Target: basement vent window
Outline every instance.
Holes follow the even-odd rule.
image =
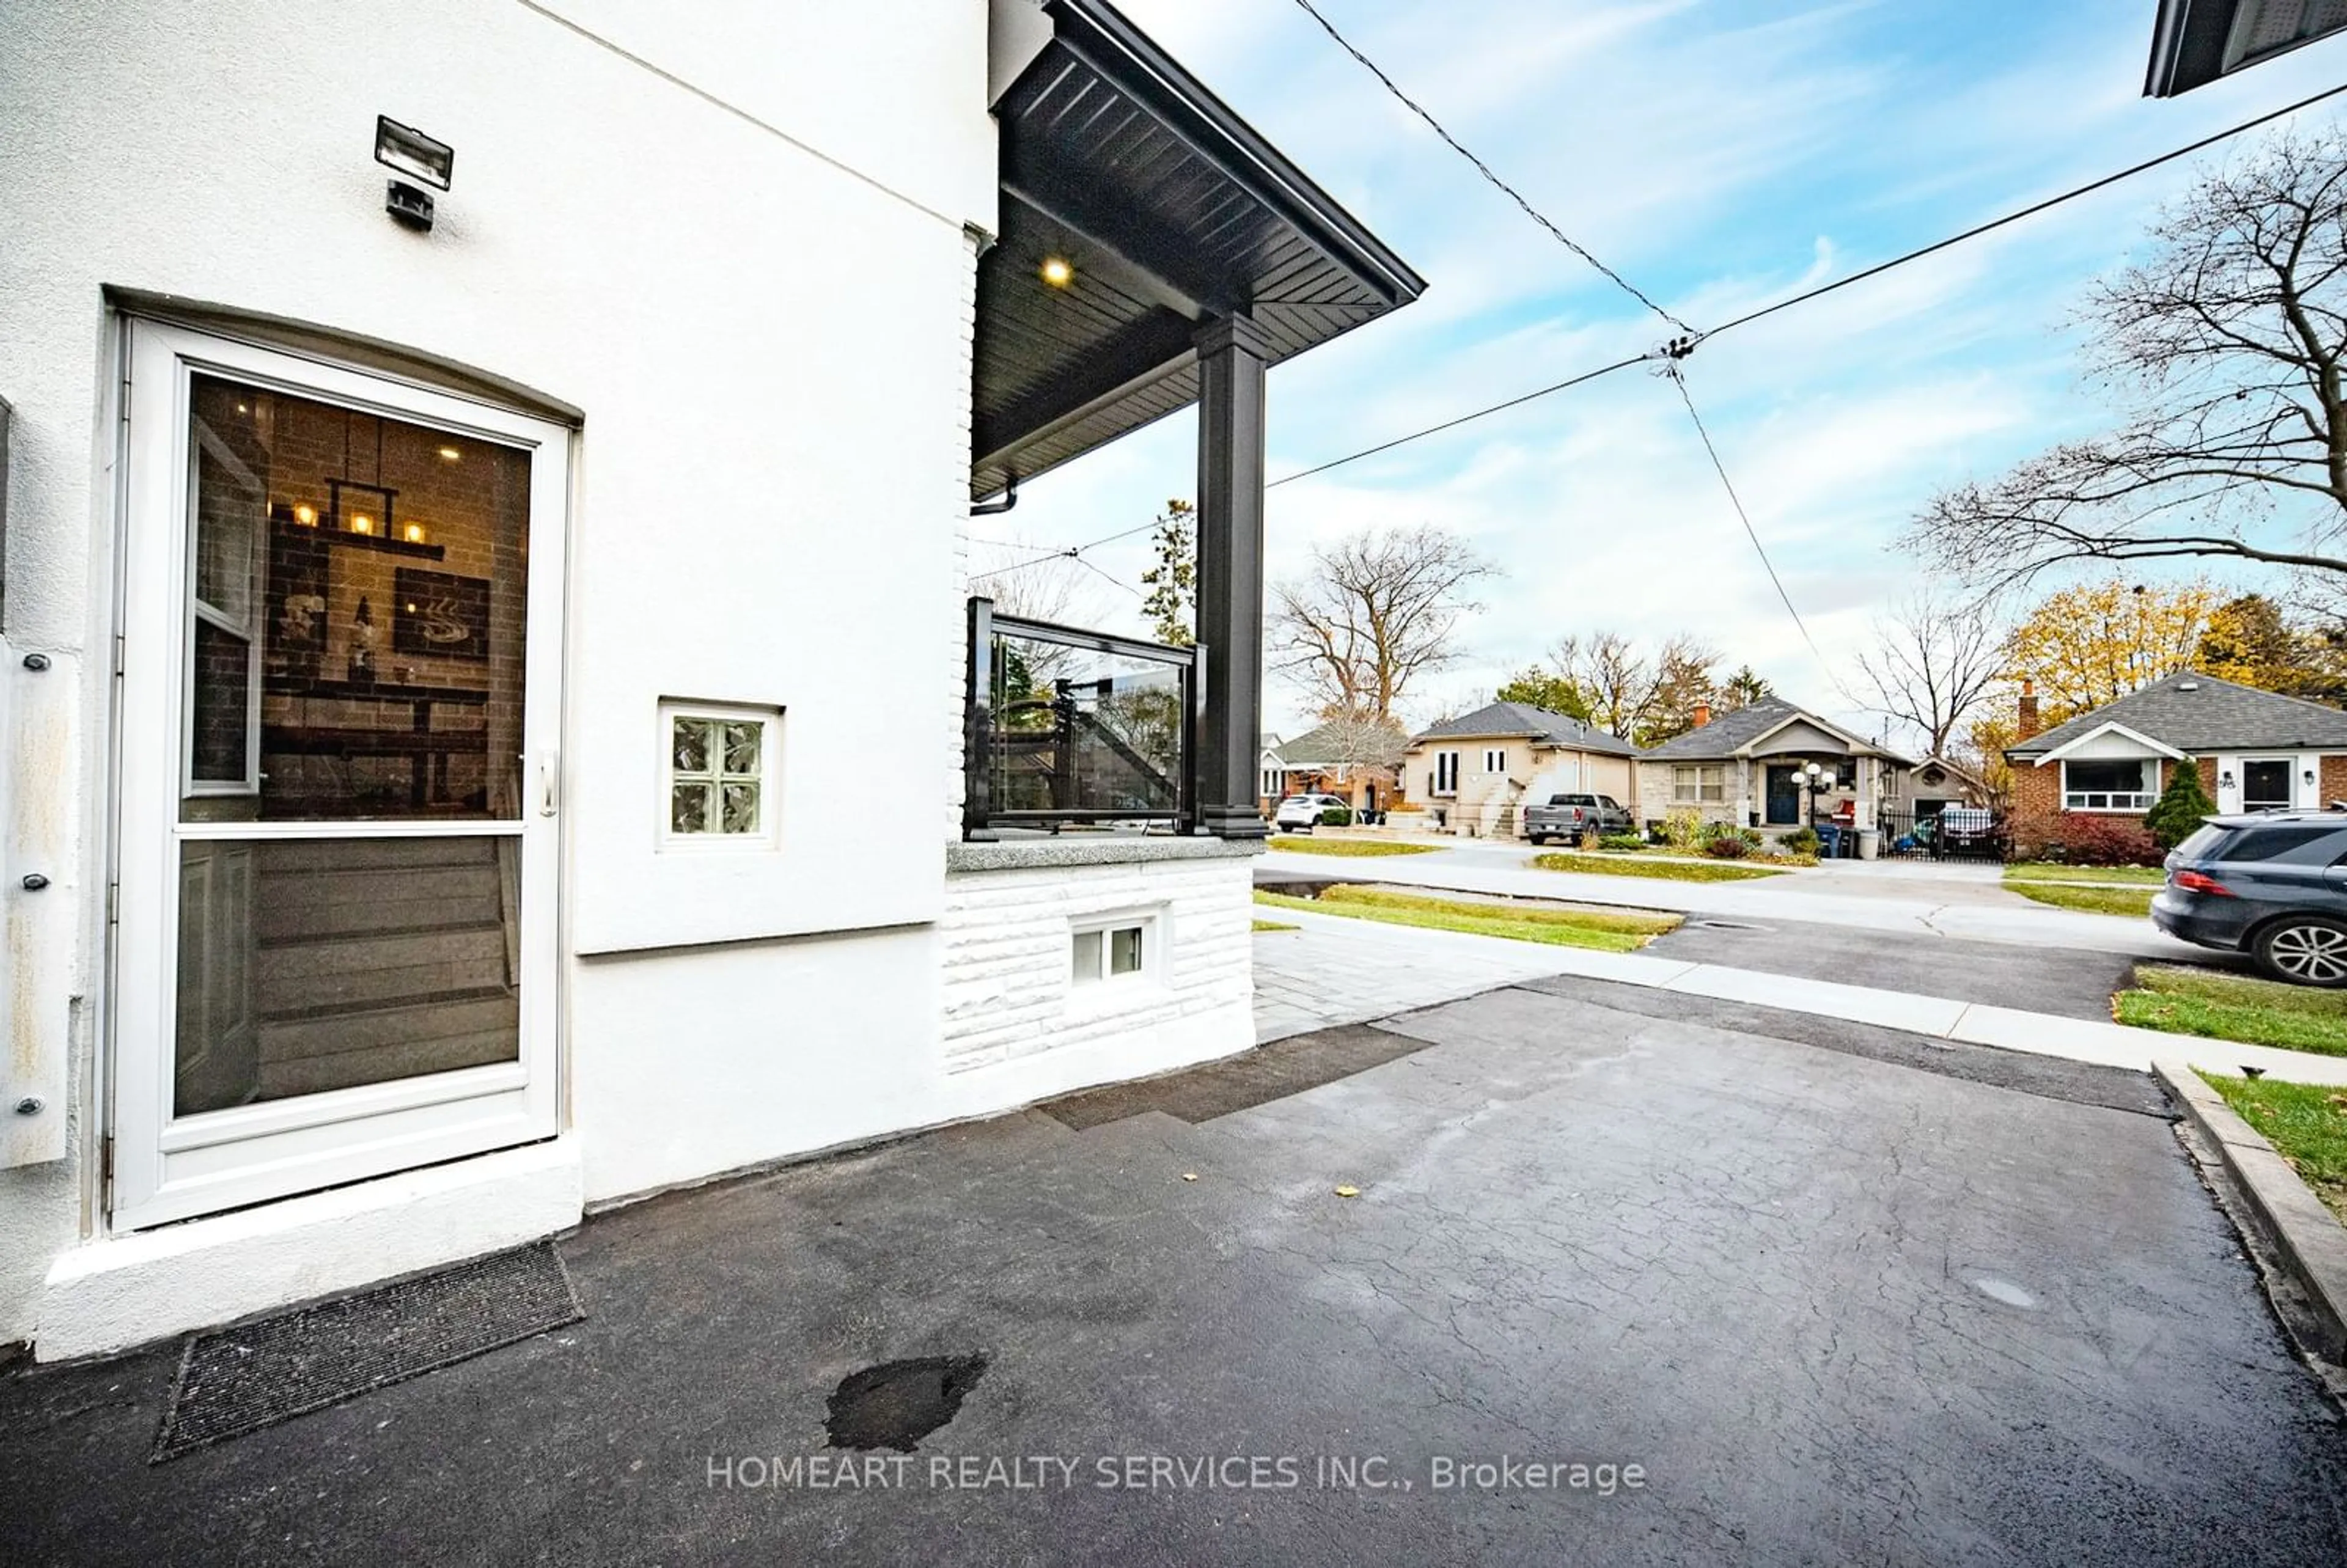
[[[780,709],[662,701],[660,706],[660,731],[666,751],[663,778],[663,845],[672,847],[770,847],[777,842],[777,815],[772,777],[781,721]]]
[[[1144,977],[1148,974],[1156,944],[1153,917],[1125,916],[1078,927],[1071,932],[1071,981],[1077,989]]]

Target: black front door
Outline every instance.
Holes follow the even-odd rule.
[[[2291,762],[2283,760],[2248,761],[2243,767],[2243,810],[2250,811],[2287,809],[2291,804]]]
[[[1766,821],[1769,825],[1790,825],[1799,823],[1800,783],[1799,768],[1788,765],[1770,765],[1767,770]]]

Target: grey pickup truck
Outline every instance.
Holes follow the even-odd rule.
[[[1527,806],[1522,815],[1521,836],[1536,845],[1554,838],[1574,843],[1588,834],[1622,834],[1635,831],[1632,815],[1610,795],[1588,794],[1553,794],[1545,804]]]

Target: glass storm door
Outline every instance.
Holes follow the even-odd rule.
[[[2248,812],[2288,810],[2292,803],[2292,759],[2247,760],[2242,766],[2242,810]]]
[[[144,1226],[552,1135],[556,1129],[556,818],[567,430],[458,397],[163,326],[138,323],[131,337],[124,545],[116,965],[114,1224]]]

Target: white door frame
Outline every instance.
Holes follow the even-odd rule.
[[[115,831],[118,886],[109,1007],[114,1162],[108,1221],[115,1231],[140,1228],[555,1135],[559,1118],[559,800],[570,431],[565,426],[427,387],[163,323],[130,322],[123,444],[126,480],[118,538],[122,555]],[[518,822],[179,823],[185,607],[190,541],[189,438],[191,376],[196,371],[528,451],[530,462],[522,813]],[[521,839],[518,1060],[177,1117],[171,1115],[179,841],[183,838],[389,838],[456,834]]]

